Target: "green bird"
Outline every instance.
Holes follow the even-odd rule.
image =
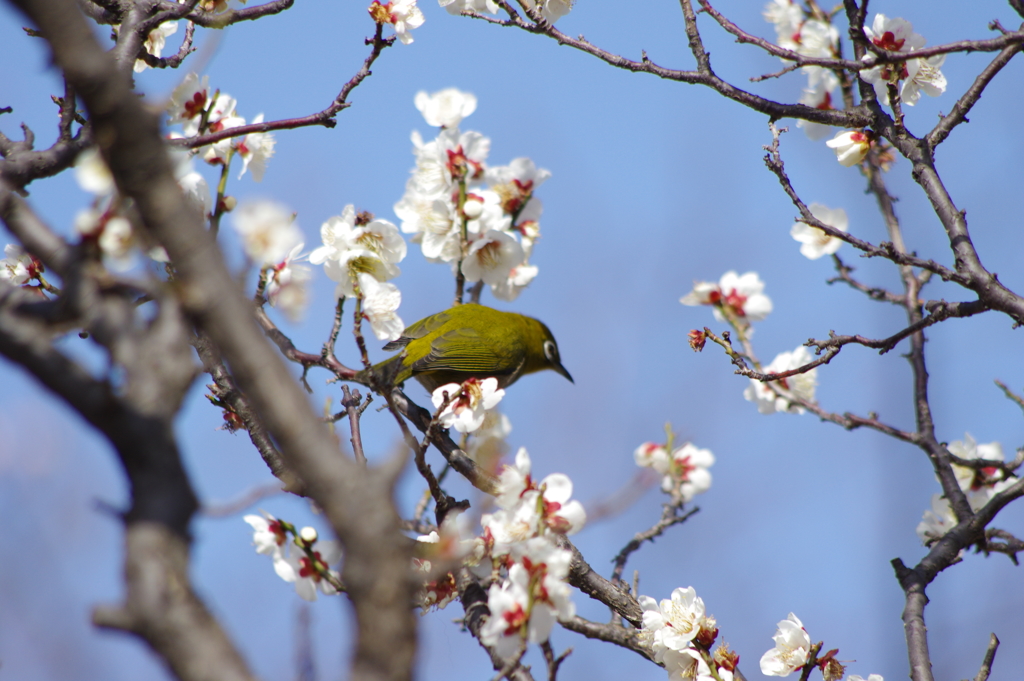
[[[496,377],[500,388],[506,388],[524,375],[551,368],[573,382],[571,375],[561,364],[557,343],[548,327],[536,319],[515,313],[496,310],[479,304],[467,303],[427,317],[407,327],[399,338],[384,345],[384,351],[402,349],[401,353],[373,366],[375,377],[385,385],[396,385],[415,377],[430,393],[445,384],[462,382],[470,378]],[[369,384],[369,373],[365,370],[357,373],[357,380]]]

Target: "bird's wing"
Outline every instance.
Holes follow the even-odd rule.
[[[450,318],[449,312],[442,312],[427,317],[416,322],[405,328],[402,334],[398,339],[391,341],[384,346],[382,350],[391,351],[407,346],[412,341],[428,335],[445,324]]]
[[[432,341],[430,351],[423,357],[413,362],[411,367],[414,374],[432,371],[452,371],[470,373],[485,373],[491,375],[500,375],[509,371],[508,358],[499,353],[476,329],[462,328],[445,332]]]

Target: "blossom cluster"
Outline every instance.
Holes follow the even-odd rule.
[[[1019,478],[1005,473],[1003,468],[997,465],[976,468],[953,464],[952,467],[959,486],[964,493],[972,510],[977,512],[994,496],[1016,483]],[[931,509],[924,512],[923,518],[916,530],[923,543],[928,546],[937,541],[951,529],[957,525],[957,519],[948,500],[940,494],[934,494],[931,501]],[[978,444],[970,434],[966,433],[963,441],[954,441],[947,446],[948,451],[954,456],[966,461],[989,461],[1000,464],[1005,462],[1002,446],[999,442],[984,444]]]
[[[490,562],[482,561],[475,571],[482,578],[484,569],[499,574],[488,590],[489,618],[480,631],[480,639],[502,657],[510,659],[526,642],[539,643],[547,640],[556,621],[570,619],[575,615],[575,607],[570,598],[571,591],[567,582],[571,558],[571,552],[555,544],[558,535],[570,535],[580,530],[587,519],[582,504],[572,498],[572,482],[565,474],[553,473],[536,482],[531,475],[531,461],[526,450],[522,447],[516,455],[514,465],[505,467],[499,477],[498,510],[481,518],[484,531],[482,542]]]
[[[454,383],[441,386],[432,392],[432,401],[435,407],[440,409],[444,405],[437,417],[440,424],[443,428],[455,427],[457,432],[468,433],[476,431],[484,424],[487,412],[495,407],[503,398],[505,391],[498,388],[497,378],[489,377],[484,379],[470,378],[460,384]],[[445,404],[445,395],[447,395],[448,404]]]
[[[309,254],[310,263],[323,265],[326,275],[337,283],[336,297],[361,297],[363,315],[369,322],[377,338],[383,340],[396,340],[404,329],[404,324],[396,312],[401,302],[401,294],[397,287],[388,281],[401,273],[397,265],[407,254],[407,245],[394,224],[364,212],[357,213],[351,204],[344,207],[341,215],[329,218],[321,227],[322,245]]]
[[[276,574],[285,581],[293,583],[297,594],[308,602],[316,600],[318,591],[324,595],[339,594],[340,574],[329,567],[339,562],[342,556],[340,544],[332,540],[319,540],[316,530],[310,526],[298,530],[289,523],[265,513],[261,515],[247,515],[242,519],[253,528],[253,543],[258,554],[271,556]]]
[[[802,669],[808,660],[811,648],[811,639],[801,621],[794,613],[790,613],[786,619],[779,622],[774,636],[775,646],[764,654],[760,661],[760,669],[763,674],[769,676],[787,676],[791,673]]]
[[[481,516],[482,536],[466,538],[459,526],[462,516],[451,512],[439,529],[417,538],[419,549],[411,567],[425,578],[417,600],[423,611],[443,608],[458,596],[454,575],[443,566],[461,562],[475,578],[489,582],[488,603],[490,614],[480,630],[480,640],[504,658],[511,658],[525,644],[546,642],[556,621],[569,619],[576,615],[568,580],[572,552],[557,546],[557,537],[578,532],[587,520],[582,504],[572,498],[573,483],[565,474],[555,473],[535,482],[530,457],[525,449],[519,449],[513,466],[505,466],[499,477],[496,512]],[[253,542],[258,553],[271,556],[278,577],[293,583],[300,597],[313,601],[319,593],[332,596],[341,589],[340,574],[331,567],[341,559],[340,545],[332,541],[320,541],[312,527],[297,531],[293,525],[265,513],[243,517],[253,530]]]
[[[833,255],[843,243],[838,237],[832,236],[817,228],[802,222],[798,222],[793,225],[790,232],[792,238],[801,244],[800,253],[811,260],[816,260],[825,255]],[[848,216],[843,208],[831,209],[822,204],[812,203],[808,207],[812,215],[822,223],[836,229],[841,232],[846,232],[848,228]]]
[[[670,599],[664,599],[659,602],[648,596],[641,595],[638,601],[643,610],[641,640],[651,647],[657,662],[665,667],[669,679],[692,679],[696,681],[732,681],[739,656],[722,645],[712,657],[707,651],[717,638],[718,630],[715,619],[706,613],[705,604],[692,587],[674,589]],[[715,665],[715,672],[713,677],[711,665]],[[700,648],[695,647],[693,643],[700,643]]]
[[[539,169],[529,158],[516,158],[507,166],[488,167],[486,163],[490,148],[490,140],[477,131],[461,132],[458,126],[476,107],[476,98],[471,94],[449,89],[429,95],[424,92],[417,94],[415,102],[428,124],[442,128],[436,138],[426,143],[418,132],[412,134],[416,162],[404,194],[394,207],[404,233],[411,234],[413,242],[419,244],[425,257],[432,262],[446,263],[469,283],[482,282],[490,287],[496,298],[513,301],[538,273],[537,267],[529,264],[529,259],[540,232],[539,220],[543,206],[533,193],[551,176],[547,170]]]
[[[570,12],[576,0],[525,0],[526,7],[539,11],[543,19],[552,24]],[[499,6],[494,0],[439,0],[440,6],[445,7],[450,14],[459,14],[466,12],[498,14]]]
[[[218,90],[211,94],[208,76],[199,77],[195,72],[188,74],[174,90],[166,107],[169,125],[181,125],[181,132],[172,132],[171,137],[189,137],[222,131],[246,125],[247,120],[236,112],[237,102],[235,98]],[[208,164],[228,167],[236,154],[242,162],[239,179],[250,169],[255,182],[262,181],[268,161],[274,154],[275,140],[270,132],[253,132],[243,136],[225,138],[211,144],[199,147],[196,151]],[[249,123],[256,124],[263,122],[263,114],[258,114]]]
[[[802,6],[792,0],[774,0],[765,7],[763,15],[768,22],[774,25],[779,46],[793,51],[805,57],[826,58],[838,57],[839,31],[832,25],[828,16],[820,12],[810,13]],[[808,106],[822,110],[833,110],[833,93],[839,84],[839,79],[833,71],[822,67],[809,65],[802,67],[802,71],[809,78],[799,102]],[[815,140],[821,139],[828,134],[829,126],[801,120],[797,124],[803,128],[808,137]]]
[[[115,268],[124,270],[132,266],[137,249],[142,248],[151,259],[164,262],[168,259],[162,247],[144,241],[143,236],[132,224],[133,206],[130,200],[121,196],[110,171],[96,147],[81,152],[75,162],[75,178],[80,187],[93,196],[90,206],[79,211],[74,220],[74,228],[84,241],[95,244],[102,256]],[[187,205],[199,215],[204,216],[209,212],[211,203],[209,186],[203,176],[195,171],[188,155],[184,152],[170,151],[175,177],[184,194]]]
[[[681,304],[690,306],[711,305],[716,321],[726,321],[735,326],[741,326],[749,329],[749,322],[760,321],[766,318],[773,308],[771,300],[763,292],[765,286],[756,272],[748,272],[740,276],[734,271],[729,271],[722,276],[718,282],[700,281],[695,283],[692,291],[680,299]]]
[[[697,281],[690,293],[680,299],[681,304],[692,306],[711,305],[716,319],[728,322],[737,332],[742,341],[748,341],[753,333],[751,322],[763,320],[772,310],[771,300],[763,293],[764,284],[754,271],[739,275],[734,271],[729,271],[717,282]],[[755,403],[760,413],[769,414],[777,412],[804,413],[805,409],[792,398],[813,402],[817,380],[817,369],[813,368],[789,377],[766,382],[752,379],[744,392],[744,398]],[[806,348],[802,346],[791,352],[779,353],[761,373],[775,374],[799,368],[813,360]],[[837,213],[846,213],[840,210],[833,212],[815,203],[820,220],[842,224],[838,228],[845,231],[845,225]],[[703,332],[695,330],[690,332],[691,345],[699,351],[706,340]],[[798,229],[802,223],[798,223],[791,232],[798,240],[818,238]],[[832,243],[814,244],[812,253],[832,248]],[[821,230],[813,229],[823,235]]]
[[[752,379],[744,392],[744,398],[755,403],[760,414],[770,414],[778,412],[801,414],[805,413],[805,408],[790,398],[794,397],[813,403],[817,380],[817,369],[813,368],[807,371],[773,381],[764,382]],[[798,368],[811,362],[813,358],[806,347],[801,346],[792,351],[780,353],[762,371],[767,374],[780,373]]]
[[[689,442],[669,452],[669,446],[646,441],[634,451],[634,460],[638,466],[652,468],[662,476],[661,487],[665,493],[676,495],[684,502],[688,503],[697,495],[705,492],[710,489],[712,478],[709,468],[714,464],[715,458],[710,450],[698,448]]]
[[[817,667],[826,681],[839,681],[845,677],[847,667],[836,658],[839,649],[833,649],[820,656],[812,656],[813,648],[810,637],[800,620],[794,613],[790,613],[786,619],[779,622],[774,636],[775,646],[764,654],[760,661],[760,669],[763,675],[784,677],[801,670],[810,663]],[[885,681],[881,675],[871,674],[866,681]],[[860,675],[850,675],[847,681],[865,681]]]
[[[901,101],[908,105],[916,104],[922,92],[934,98],[943,94],[947,86],[947,80],[940,70],[946,55],[942,54],[923,59],[908,58],[906,61],[875,66],[862,72],[861,78],[872,85],[880,104],[889,105],[889,84],[896,85]],[[914,32],[911,22],[901,18],[889,18],[882,14],[875,14],[871,28],[864,28],[865,37],[879,50],[908,56],[924,47],[926,42],[922,36]],[[874,58],[866,54],[863,59],[868,62]]]
[[[266,283],[265,293],[268,301],[295,319],[305,308],[307,297],[307,284],[311,276],[309,268],[299,263],[305,258],[299,254],[304,247],[303,234],[295,220],[295,215],[283,205],[267,200],[259,200],[241,204],[232,214],[232,223],[249,258],[259,266]]]
[[[890,85],[895,87],[902,102],[911,106],[916,104],[922,92],[935,98],[945,92],[948,82],[940,70],[946,55],[937,55],[923,59],[911,57],[914,52],[924,47],[925,39],[914,31],[911,23],[901,18],[891,18],[876,13],[870,27],[864,27],[864,36],[878,51],[908,56],[905,61],[873,65],[877,58],[872,52],[864,55],[865,68],[859,77],[873,86],[876,97],[881,104],[888,106]],[[832,18],[812,3],[805,6],[792,0],[773,0],[765,6],[763,17],[775,27],[777,45],[805,57],[818,58],[839,58],[839,31],[832,23]],[[799,103],[821,110],[832,110],[834,93],[840,82],[836,72],[820,66],[806,65],[801,69],[808,79]],[[840,131],[827,143],[835,152],[840,163],[845,166],[859,164],[870,150],[873,140],[871,130]],[[822,139],[828,134],[829,126],[799,119],[798,124],[812,140]]]
[[[0,259],[0,280],[5,281],[12,286],[25,286],[34,279],[40,280],[44,268],[41,262],[33,256],[25,252],[23,248],[15,244],[7,244],[4,250],[5,258]]]
[[[411,34],[411,29],[420,27],[425,21],[425,17],[417,6],[417,0],[393,0],[383,3],[378,0],[374,0],[368,8],[368,12],[375,22],[382,25],[388,24],[393,26],[397,37],[404,44],[411,44],[414,40]]]

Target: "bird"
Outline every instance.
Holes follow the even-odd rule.
[[[402,350],[399,354],[372,366],[373,378],[384,386],[400,385],[410,378],[415,378],[431,393],[441,386],[474,378],[495,377],[501,389],[511,385],[524,375],[548,369],[554,370],[574,383],[569,372],[562,366],[557,343],[549,328],[538,320],[521,314],[497,310],[477,303],[465,303],[427,317],[405,328],[401,336],[384,346],[385,351]],[[370,385],[372,380],[368,369],[357,373],[356,380]]]

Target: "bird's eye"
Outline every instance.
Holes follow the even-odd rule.
[[[556,344],[550,340],[546,340],[543,345],[545,357],[550,361],[558,361],[558,350]]]

